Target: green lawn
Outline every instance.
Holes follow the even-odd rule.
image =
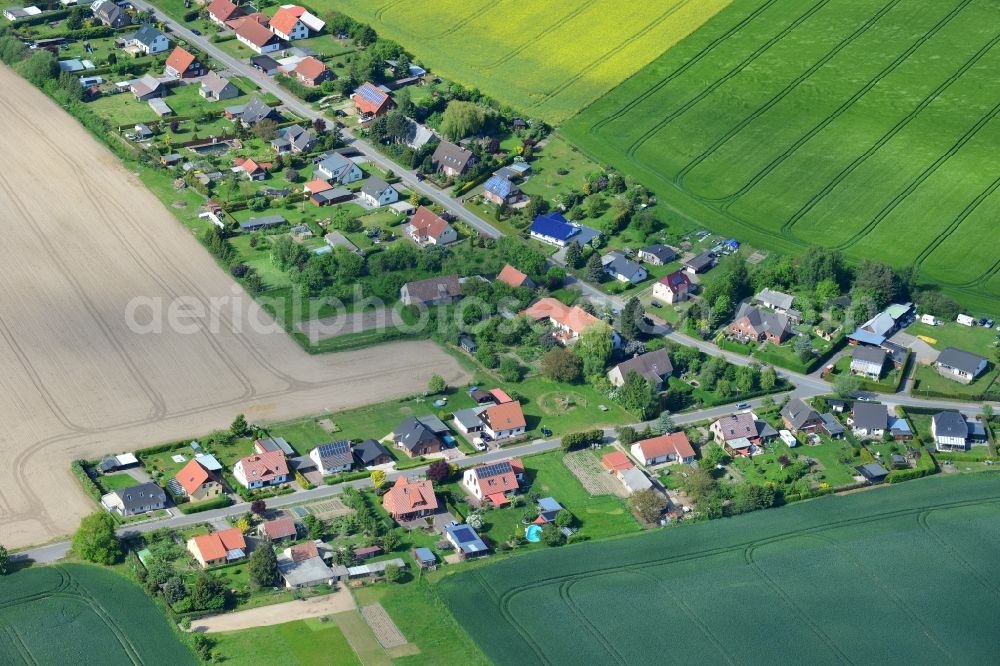
[[[125,472],[113,474],[103,474],[98,477],[98,481],[105,491],[108,492],[118,489],[122,489],[134,486],[140,484],[134,477]]]
[[[328,620],[314,619],[294,621],[288,623],[211,635],[216,641],[215,650],[227,661],[240,664],[267,666],[279,663],[295,666],[325,666],[332,663],[347,666],[358,665],[362,663],[351,648],[337,624],[338,614]]]
[[[795,480],[790,478],[787,470],[783,468],[778,459],[782,456],[788,456],[791,461],[807,458],[817,461],[821,467],[815,466],[803,477],[811,486],[816,487],[824,483],[834,487],[851,484],[856,473],[851,466],[861,463],[860,459],[855,461],[852,455],[850,446],[843,440],[832,440],[821,436],[822,444],[815,446],[800,446],[790,449],[781,441],[777,440],[767,445],[766,452],[751,458],[737,458],[730,464],[741,472],[746,482],[759,484],[774,483],[790,489]],[[843,462],[842,458],[849,459],[848,463]]]
[[[938,326],[931,326],[920,322],[916,322],[905,329],[906,333],[915,336],[923,336],[936,341],[930,345],[937,349],[942,350],[948,347],[954,347],[988,357],[995,346],[997,332],[990,328],[976,326],[970,327],[953,322],[946,323]]]
[[[899,379],[900,369],[896,369],[893,363],[887,362],[884,367],[882,375],[877,381],[873,381],[867,378],[859,377],[861,381],[863,389],[873,391],[887,393],[895,393]],[[850,374],[851,356],[847,355],[842,357],[835,363],[833,372],[835,375],[846,374]]]
[[[569,140],[600,162],[608,163],[654,190],[662,220],[688,219],[758,247],[799,254],[815,243],[837,248],[853,260],[873,259],[915,268],[919,280],[940,286],[978,313],[996,313],[1000,304],[994,243],[977,242],[989,236],[1000,205],[991,171],[980,166],[990,161],[1000,126],[993,122],[1000,81],[986,74],[1000,64],[1000,53],[994,49],[994,7],[988,0],[950,1],[928,6],[919,0],[838,2],[749,0],[732,4],[691,35],[561,126]]]
[[[1000,393],[1000,386],[995,385],[1000,374],[1000,368],[994,363],[990,363],[986,371],[970,384],[965,384],[941,376],[933,366],[917,364],[914,370],[913,378],[917,382],[913,390],[938,392],[959,399],[976,399],[980,396],[987,393],[994,394]]]

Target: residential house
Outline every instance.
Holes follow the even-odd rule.
[[[395,446],[403,451],[411,458],[441,452],[445,445],[440,435],[447,433],[447,427],[444,428],[444,433],[437,432],[416,417],[409,417],[400,424],[393,432],[393,439]]]
[[[483,189],[483,195],[486,200],[498,205],[509,205],[517,202],[520,196],[520,188],[505,176],[493,174],[484,184]]]
[[[811,434],[823,428],[823,420],[819,413],[800,399],[795,398],[790,400],[782,409],[780,415],[786,427],[794,433],[803,432]]]
[[[698,255],[687,260],[682,263],[683,269],[687,272],[692,275],[705,272],[712,268],[717,262],[715,255],[709,251]]]
[[[309,35],[309,29],[306,25],[300,18],[305,9],[292,5],[287,5],[279,8],[271,18],[269,22],[271,31],[284,40],[289,41],[300,39],[306,39]]]
[[[282,39],[252,17],[236,19],[235,35],[237,39],[258,54],[266,54],[279,50],[282,46]],[[233,24],[232,20],[229,24]]]
[[[298,532],[297,527],[293,518],[289,517],[286,517],[264,522],[260,525],[258,533],[262,536],[265,536],[276,542],[286,539],[296,539]]]
[[[266,228],[270,228],[283,225],[287,223],[286,219],[282,215],[275,215],[256,217],[252,217],[248,220],[239,224],[240,230],[244,232],[251,232]]]
[[[851,357],[850,370],[853,374],[860,375],[876,381],[881,377],[886,357],[886,352],[880,347],[875,347],[859,345],[854,347]]]
[[[747,456],[752,455],[758,451],[761,445],[777,437],[778,433],[774,428],[765,422],[760,420],[752,412],[746,411],[725,416],[711,424],[710,429],[715,441],[727,451],[733,455]]]
[[[609,381],[618,388],[624,384],[625,378],[630,371],[634,371],[651,383],[657,392],[663,390],[665,381],[672,373],[673,367],[666,349],[661,349],[636,356],[613,367],[607,374]]]
[[[635,284],[645,279],[648,275],[646,270],[639,264],[630,260],[623,254],[615,250],[604,255],[601,259],[604,272],[618,281],[624,283]]]
[[[432,155],[432,164],[435,171],[441,173],[450,178],[458,178],[465,174],[469,168],[475,164],[476,158],[472,152],[448,141],[441,141]]]
[[[988,362],[986,358],[973,353],[952,347],[948,347],[940,353],[934,364],[941,376],[966,384],[970,383],[987,368]]]
[[[111,0],[100,0],[91,6],[92,12],[95,18],[100,22],[105,25],[115,29],[121,28],[130,25],[132,22],[131,17],[127,11]]]
[[[445,526],[445,538],[455,549],[460,556],[464,559],[472,557],[483,556],[488,553],[488,548],[486,544],[471,526],[464,524],[450,524]]]
[[[439,502],[434,492],[432,482],[426,479],[410,481],[402,474],[382,498],[383,507],[395,521],[404,521],[435,513],[439,507]]]
[[[635,466],[625,453],[621,451],[615,450],[603,456],[601,460],[602,465],[611,473],[616,473],[625,470],[630,469]]]
[[[296,589],[326,585],[332,585],[335,581],[349,578],[349,570],[341,565],[330,567],[324,560],[320,553],[318,545],[326,545],[318,541],[309,541],[285,548],[277,557],[277,567],[287,589]]]
[[[780,344],[792,334],[787,316],[743,303],[740,307],[729,329],[738,339],[746,341],[766,341],[776,344]]]
[[[201,80],[199,94],[205,99],[211,101],[217,101],[229,99],[239,96],[241,91],[235,84],[213,71],[209,71]]]
[[[229,0],[213,0],[208,7],[208,13],[210,20],[221,26],[225,26],[226,22],[243,16],[244,12],[242,8]]]
[[[246,542],[242,533],[239,529],[235,527],[212,533],[193,537],[187,541],[187,549],[203,568],[225,564],[246,558]]]
[[[359,198],[371,206],[377,208],[398,201],[399,197],[399,192],[394,188],[382,179],[376,176],[371,176],[365,183],[360,191]]]
[[[754,302],[762,306],[783,314],[788,314],[792,309],[794,297],[791,295],[765,288],[758,293],[754,298]]]
[[[854,402],[851,420],[852,431],[856,436],[868,439],[881,439],[888,428],[888,413],[885,405],[875,402]]]
[[[266,166],[271,166],[267,163],[259,163],[251,159],[241,157],[234,160],[234,166],[231,170],[235,173],[245,175],[250,181],[257,181],[266,179],[267,175],[267,170]]]
[[[367,439],[358,444],[353,447],[353,453],[359,465],[363,467],[373,467],[388,464],[394,461],[392,454],[384,445],[373,439]]]
[[[295,67],[292,73],[304,86],[311,88],[317,87],[326,81],[336,78],[334,74],[320,61],[312,56],[308,56],[298,63]]]
[[[426,125],[420,124],[412,119],[407,118],[407,133],[404,140],[407,146],[417,151],[435,138],[434,131]]]
[[[502,506],[508,503],[508,499],[519,491],[524,472],[523,464],[519,458],[476,466],[465,470],[462,485],[470,494],[481,502],[489,501],[494,507]]]
[[[315,145],[316,140],[312,133],[296,123],[295,125],[278,130],[275,137],[271,142],[271,146],[278,154],[291,153],[301,153],[310,151]]]
[[[354,102],[359,119],[363,122],[385,114],[396,105],[388,92],[384,91],[370,82],[364,82],[351,96]]]
[[[162,82],[155,77],[149,74],[145,74],[139,79],[132,81],[130,88],[137,101],[147,101],[151,99],[162,97],[166,93],[166,89]]]
[[[162,509],[166,507],[166,494],[163,488],[153,482],[148,482],[121,489],[114,490],[101,498],[101,504],[107,511],[116,513],[123,517],[132,516]]]
[[[296,455],[296,451],[291,446],[283,437],[268,437],[254,440],[253,447],[255,452],[261,454],[275,452],[280,452],[287,457],[292,457]]]
[[[420,206],[410,220],[406,228],[407,235],[420,246],[437,245],[442,246],[457,241],[457,234],[453,227],[445,220],[424,206]]]
[[[933,415],[931,423],[931,433],[934,440],[936,451],[965,451],[968,447],[970,429],[965,417],[957,411],[944,411]]]
[[[134,48],[136,51],[145,55],[151,55],[164,52],[169,48],[169,41],[165,35],[155,27],[149,24],[143,24],[138,30],[125,38],[125,42],[126,46]]]
[[[656,282],[653,287],[652,293],[652,297],[669,304],[682,302],[687,300],[690,294],[692,287],[692,283],[689,277],[684,273],[680,271],[676,271],[665,276]]]
[[[216,473],[207,469],[205,465],[197,459],[193,458],[175,475],[174,479],[187,498],[193,503],[222,496],[223,488],[220,480]]]
[[[350,471],[354,462],[354,457],[351,447],[351,442],[347,440],[338,440],[315,447],[310,451],[309,456],[316,466],[318,471],[324,476]]]
[[[522,287],[534,289],[536,285],[527,275],[507,263],[497,276],[496,280],[504,283],[516,289]]]
[[[547,297],[541,299],[521,313],[534,321],[548,321],[552,326],[558,340],[563,344],[571,343],[576,341],[585,328],[599,322],[598,318],[590,314],[578,306],[567,306],[555,298]]]
[[[364,173],[357,164],[345,157],[339,153],[333,152],[321,156],[315,161],[314,177],[341,184],[347,184],[358,181],[364,177]]]
[[[400,300],[405,305],[419,305],[432,306],[452,303],[462,295],[458,275],[449,275],[406,283],[401,289]]]
[[[898,329],[899,321],[912,311],[912,303],[892,304],[860,326],[847,337],[852,344],[863,344],[875,346],[881,346]]]
[[[868,483],[873,484],[883,481],[889,474],[887,470],[881,465],[877,463],[869,463],[855,468],[859,473]]]
[[[231,107],[227,110],[227,114],[234,118],[238,118],[239,122],[246,128],[251,128],[261,121],[266,119],[279,120],[276,111],[265,103],[258,96],[253,96],[247,104],[237,107]]]
[[[526,420],[519,401],[512,401],[488,407],[481,415],[484,426],[482,431],[493,440],[500,440],[522,435],[526,428]]]
[[[301,6],[290,4],[285,4],[280,7],[289,11],[297,17],[308,29],[312,33],[318,33],[322,31],[326,25],[325,22]]]
[[[630,450],[634,457],[646,466],[681,463],[688,464],[695,460],[695,451],[684,432],[676,432],[642,440],[633,443]]]
[[[567,246],[580,231],[580,227],[567,221],[561,213],[551,213],[537,216],[528,230],[531,237],[543,242],[561,247]]]
[[[676,259],[676,253],[674,249],[668,246],[656,243],[645,247],[639,250],[637,254],[638,259],[646,263],[654,265],[664,265]]]
[[[267,451],[242,458],[233,466],[233,475],[237,481],[247,489],[253,489],[281,484],[289,481],[289,470],[285,455],[280,451]]]

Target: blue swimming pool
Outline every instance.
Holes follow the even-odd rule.
[[[525,536],[526,540],[530,542],[535,543],[539,542],[541,538],[542,528],[538,525],[533,524],[526,528],[525,532]]]

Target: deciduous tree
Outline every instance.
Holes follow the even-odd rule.
[[[248,569],[251,582],[258,588],[271,587],[277,583],[278,577],[278,571],[276,557],[271,539],[265,536],[259,540],[249,560]]]
[[[86,560],[101,564],[112,564],[118,561],[122,555],[121,545],[115,531],[115,523],[110,514],[102,511],[85,517],[82,521],[73,538],[72,543],[73,549],[77,555]]]
[[[556,381],[570,383],[577,381],[580,377],[583,366],[581,358],[570,350],[560,346],[555,346],[541,358],[541,370],[544,375]]]
[[[428,383],[428,393],[433,394],[438,394],[443,392],[447,389],[447,385],[443,377],[435,373],[431,377]]]
[[[648,523],[656,522],[668,505],[667,498],[654,490],[648,489],[635,492],[630,496],[628,501],[630,509],[634,512],[644,521]]]

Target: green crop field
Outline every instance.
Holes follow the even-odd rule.
[[[668,219],[679,217],[760,246],[796,252],[815,244],[839,248],[851,257],[915,266],[922,281],[942,287],[976,309],[990,311],[1000,305],[1000,259],[993,236],[1000,207],[1000,160],[995,149],[1000,141],[1000,79],[994,75],[1000,63],[1000,25],[994,0],[738,0],[644,69],[564,125],[568,137],[596,159],[609,163],[655,188]]]
[[[141,589],[123,576],[107,570],[85,565],[66,565],[30,569],[0,578],[0,664],[72,664],[99,663],[103,665],[164,664],[179,666],[196,663],[194,656],[172,632],[167,621]]]
[[[995,619],[1000,611],[1000,586],[992,572],[1000,552],[1000,475],[984,474],[938,477],[842,496],[833,496],[735,518],[529,554],[443,578],[439,587],[453,614],[496,664],[570,663],[585,655],[588,663],[650,664],[671,663],[985,663],[996,659]]]
[[[318,10],[336,9],[371,25],[381,35],[398,41],[434,72],[505,102],[526,114],[559,123],[636,72],[693,31],[733,0],[663,0],[659,2],[631,2],[564,0],[450,0],[315,0],[311,6]]]

